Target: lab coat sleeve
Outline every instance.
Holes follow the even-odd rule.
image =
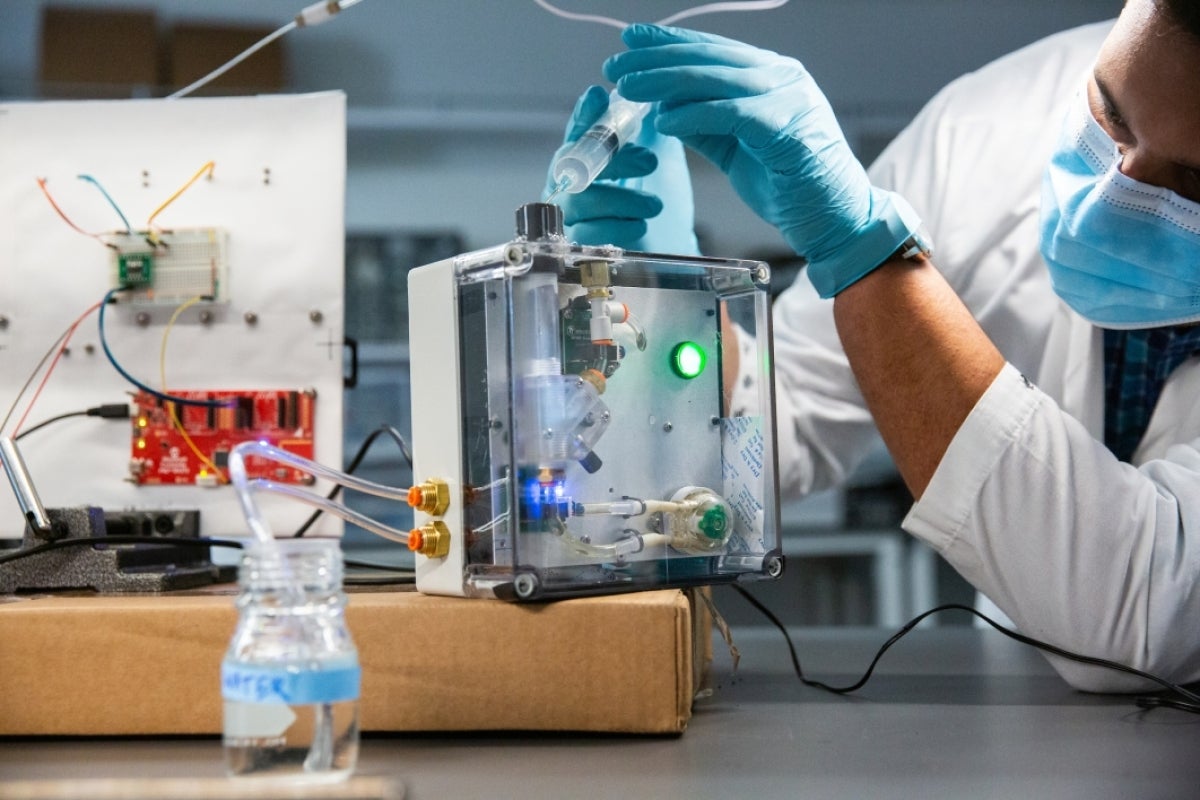
[[[1038,252],[1038,209],[1042,172],[1056,140],[1062,110],[1079,85],[1112,22],[1105,22],[1064,32],[1004,57],[947,85],[883,151],[868,171],[873,184],[903,195],[921,216],[934,241],[936,265],[1007,360],[1036,375],[1043,356],[1046,336],[1058,305]],[[787,494],[804,494],[839,484],[881,444],[835,332],[830,302],[820,300],[803,276],[779,297],[774,306],[776,399],[779,434],[781,489]]]
[[[1135,467],[1118,460],[1054,402],[1008,364],[986,392],[953,439],[925,493],[905,520],[904,528],[933,546],[969,581],[996,602],[1023,633],[1077,653],[1109,659],[1182,683],[1200,679],[1200,647],[1193,631],[1200,620],[1200,505],[1181,501],[1200,496],[1200,442],[1176,445],[1163,458]],[[1072,686],[1089,691],[1131,691],[1153,688],[1149,683],[1125,674],[1052,657],[1052,664]]]
[[[800,279],[774,303],[774,360],[781,489],[785,495],[804,495],[840,484],[858,462],[867,455],[878,435],[837,336],[830,302],[821,300],[807,280]]]

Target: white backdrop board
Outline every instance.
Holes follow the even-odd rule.
[[[136,230],[146,230],[148,217],[208,161],[215,162],[210,175],[195,182],[155,217],[154,229],[217,229],[227,236],[227,304],[202,303],[183,312],[171,329],[164,357],[161,342],[174,305],[153,306],[139,321],[136,307],[108,306],[105,323],[108,343],[119,364],[140,381],[161,391],[160,356],[170,390],[316,390],[313,448],[318,462],[341,466],[344,207],[345,175],[345,97],[334,92],[305,95],[159,100],[81,101],[0,104],[0,414],[6,413],[39,360],[72,321],[114,287],[111,248],[74,230],[57,214],[38,186],[39,177],[72,223],[90,233],[109,233],[126,228],[96,185],[76,177],[84,173],[97,179]],[[130,480],[131,422],[82,417],[55,422],[18,442],[45,507],[89,505],[110,509],[199,508],[203,535],[249,535],[232,486],[139,486]],[[55,415],[127,400],[133,388],[110,364],[101,347],[95,313],[80,325],[22,429]],[[288,535],[312,510],[295,501],[258,497],[277,535]],[[7,484],[0,486],[0,537],[20,537],[24,523]],[[313,533],[340,534],[341,521],[324,517]],[[9,434],[31,399],[25,395],[4,433]]]

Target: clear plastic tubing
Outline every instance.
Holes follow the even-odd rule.
[[[625,100],[614,90],[610,92],[608,110],[583,135],[557,157],[553,169],[553,178],[556,192],[578,193],[587,188],[603,170],[620,147],[638,135],[643,119],[651,108],[650,104]]]

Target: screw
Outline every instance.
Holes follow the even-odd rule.
[[[84,346],[84,350],[85,354],[89,355],[89,356],[94,354],[96,349],[94,344],[89,343]]]
[[[666,421],[662,427],[664,432],[671,432],[673,429],[673,425],[670,421]]]
[[[148,326],[150,322],[150,313],[143,311],[136,313],[135,321],[138,325],[144,327]]]
[[[602,412],[601,417],[602,422],[608,422],[611,417],[611,412],[606,410],[607,411]]]
[[[200,311],[198,319],[201,323],[207,325],[211,323],[213,319],[213,313],[207,309]]]
[[[271,171],[269,167],[263,167],[263,185],[270,185]]]
[[[549,439],[553,438],[554,432],[553,428],[546,428],[543,433],[544,438]]]
[[[312,323],[318,324],[322,322],[323,318],[323,314],[320,310],[314,309],[309,312],[309,318]]]
[[[9,320],[6,316],[0,315],[0,330],[6,330],[9,324]]]
[[[256,313],[251,311],[248,311],[244,313],[243,317],[246,324],[251,326],[256,325],[258,321],[258,317]]]
[[[716,426],[720,424],[720,419],[717,415],[710,416],[710,425]]]

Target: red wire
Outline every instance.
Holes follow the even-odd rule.
[[[48,201],[61,218],[74,230],[84,235],[95,239],[108,247],[113,247],[113,245],[103,240],[99,234],[91,233],[84,230],[71,221],[55,201],[46,186],[47,178],[37,178],[37,183]]]
[[[25,421],[41,393],[55,367],[66,348],[75,330],[88,316],[99,308],[103,301],[99,301],[83,312],[71,325],[67,330],[59,347],[53,359],[47,368],[29,404],[13,429],[12,437],[15,439]]]

